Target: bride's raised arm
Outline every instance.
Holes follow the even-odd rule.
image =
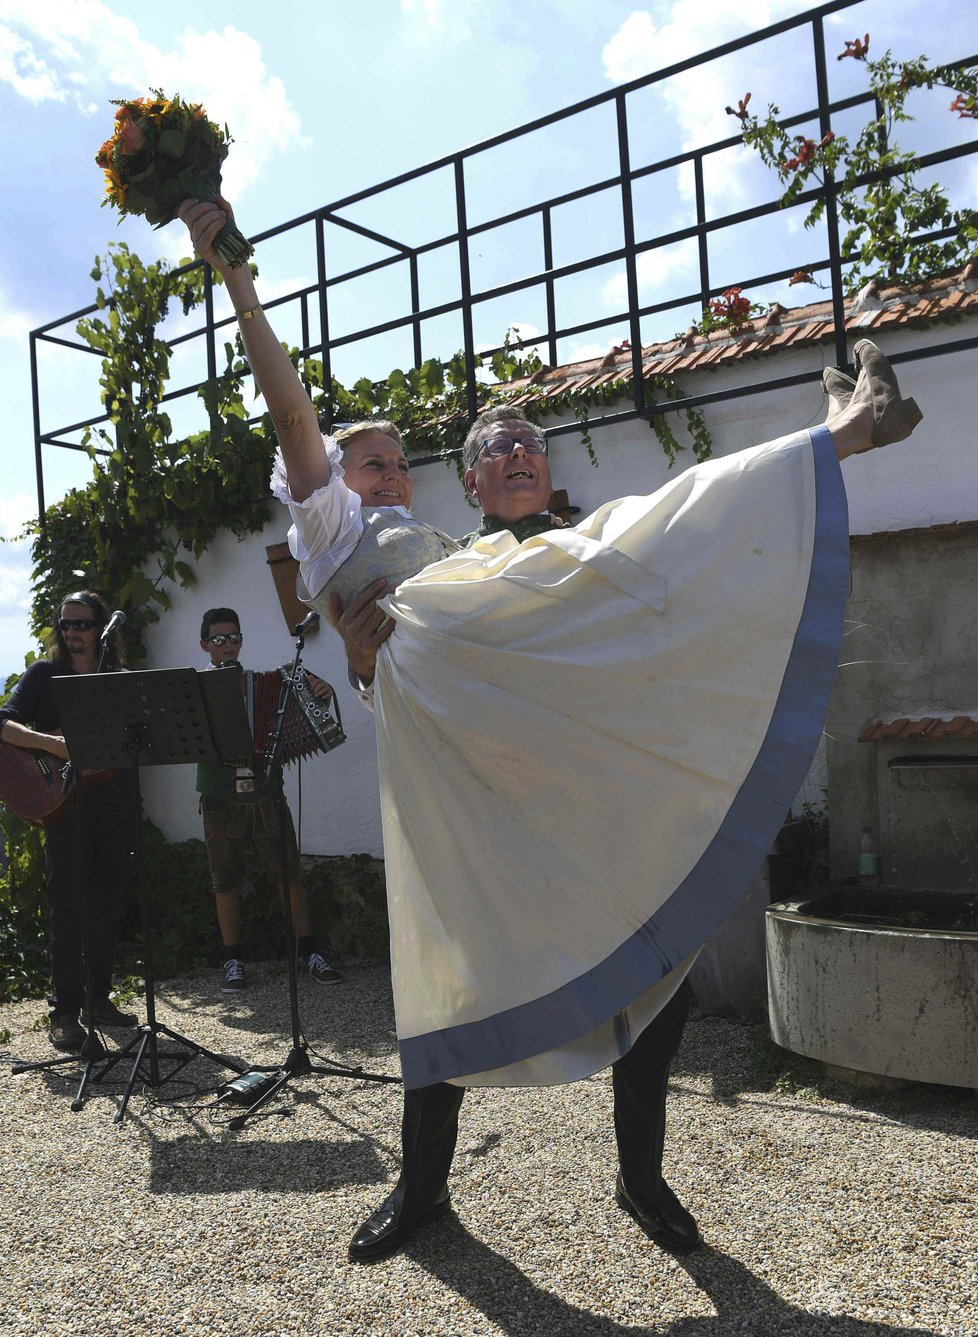
[[[214,250],[214,241],[228,219],[233,219],[233,211],[225,199],[210,203],[189,199],[180,206],[179,215],[188,228],[196,254],[220,272],[236,312],[247,358],[272,418],[286,468],[290,494],[295,501],[302,502],[330,480],[330,468],[315,412],[294,368],[262,310],[251,273],[246,263],[232,269],[225,265]]]

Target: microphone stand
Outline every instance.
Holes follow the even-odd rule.
[[[318,621],[318,614],[312,613],[293,629],[295,639],[295,654],[291,668],[283,683],[272,745],[266,756],[266,771],[270,793],[274,793],[278,818],[279,866],[287,944],[288,974],[292,1046],[283,1064],[256,1067],[256,1071],[275,1073],[275,1080],[248,1108],[229,1122],[229,1128],[238,1129],[276,1095],[292,1077],[313,1073],[381,1083],[400,1083],[400,1077],[366,1072],[361,1066],[350,1067],[331,1060],[325,1064],[312,1064],[299,1017],[295,934],[291,904],[292,887],[289,876],[287,831],[288,809],[284,791],[282,753],[286,713],[293,694],[307,629]]]

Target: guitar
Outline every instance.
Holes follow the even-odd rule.
[[[83,789],[110,780],[120,773],[116,768],[85,773],[66,795],[62,793],[64,763],[50,753],[32,751],[7,744],[0,746],[0,800],[21,819],[33,825],[48,829],[58,824],[68,816],[76,801],[79,784]]]

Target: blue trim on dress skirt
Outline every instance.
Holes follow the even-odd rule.
[[[823,426],[811,431],[815,480],[815,529],[811,569],[805,602],[769,727],[755,761],[709,847],[669,899],[622,945],[593,968],[549,994],[483,1019],[400,1040],[399,1047],[404,1084],[409,1089],[498,1068],[545,1052],[580,1038],[627,1007],[706,941],[735,906],[755,876],[805,778],[818,745],[837,667],[849,580],[848,513],[845,489],[832,436]]]

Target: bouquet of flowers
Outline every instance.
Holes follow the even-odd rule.
[[[95,160],[105,173],[105,203],[116,205],[122,215],[144,215],[156,228],[173,221],[182,202],[189,198],[212,202],[221,195],[221,169],[231,138],[228,132],[209,120],[201,104],[189,104],[176,97],[167,99],[159,89],[153,89],[153,98],[113,99],[117,108],[113,135],[100,147]],[[228,266],[237,267],[253,254],[253,248],[230,220],[218,235],[214,249]]]

